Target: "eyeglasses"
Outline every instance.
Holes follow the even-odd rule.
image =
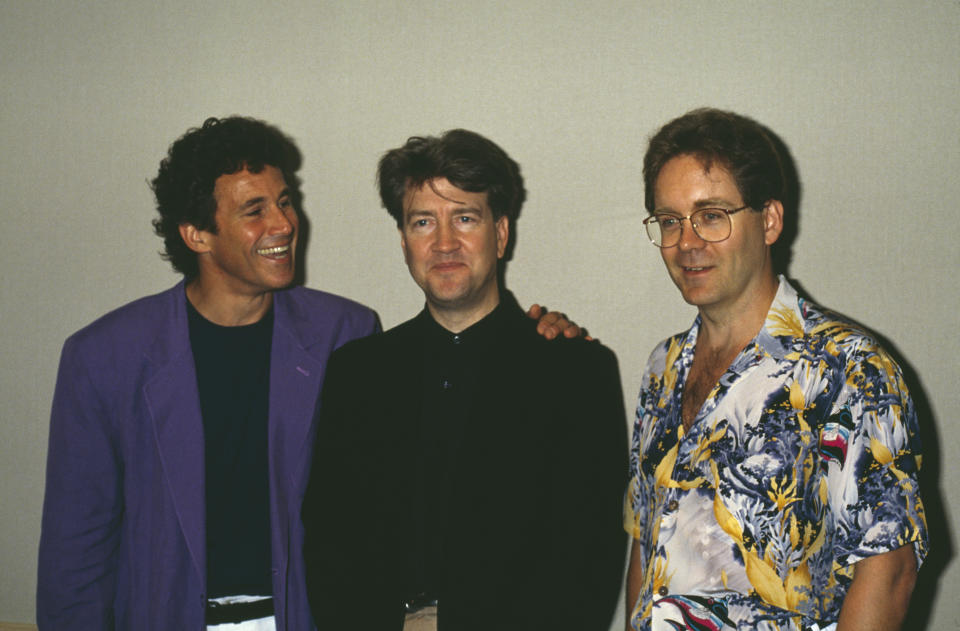
[[[678,244],[681,238],[683,221],[688,220],[699,238],[707,242],[718,242],[726,240],[731,234],[731,221],[729,216],[748,208],[749,204],[733,209],[715,208],[711,207],[699,209],[687,216],[681,216],[665,212],[652,215],[643,220],[648,237],[653,244],[661,248],[670,248]]]

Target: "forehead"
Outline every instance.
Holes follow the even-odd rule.
[[[486,192],[469,192],[457,187],[444,178],[434,178],[425,182],[419,187],[407,186],[403,201],[403,213],[422,211],[434,211],[444,209],[451,210],[469,208],[489,213],[489,208]]]
[[[282,172],[276,167],[266,164],[261,171],[257,173],[252,172],[245,168],[235,172],[219,176],[215,182],[214,189],[214,197],[218,204],[242,204],[249,200],[261,197],[268,198],[275,198],[287,187]]]
[[[654,203],[656,208],[671,208],[679,210],[715,202],[722,202],[740,205],[741,196],[735,180],[730,171],[715,159],[708,169],[702,159],[692,155],[684,154],[673,158],[664,165],[657,177],[654,189]]]

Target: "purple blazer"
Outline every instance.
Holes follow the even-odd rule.
[[[37,618],[40,629],[100,630],[117,629],[194,631],[204,629],[206,571],[203,431],[193,358],[189,341],[183,282],[169,290],[133,302],[108,314],[71,336],[64,344],[52,409],[38,573]],[[311,462],[314,439],[314,411],[329,355],[344,342],[376,332],[379,327],[374,312],[352,301],[316,290],[294,288],[274,293],[275,322],[272,341],[268,424],[273,580],[277,630],[294,631],[313,629],[305,588],[300,511]]]

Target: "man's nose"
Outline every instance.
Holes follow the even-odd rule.
[[[686,216],[686,222],[680,221],[680,228],[681,232],[679,241],[677,247],[681,250],[688,250],[702,247],[706,243],[699,235],[695,229],[692,218]]]
[[[270,226],[269,233],[282,235],[291,233],[295,230],[297,223],[296,211],[292,208],[287,209],[277,206],[273,206],[270,215]]]
[[[445,222],[440,222],[437,227],[436,238],[434,245],[435,249],[442,252],[447,252],[455,250],[459,245],[459,241],[454,227]]]

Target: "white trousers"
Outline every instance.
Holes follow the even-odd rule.
[[[406,615],[404,624],[403,631],[437,631],[437,606],[429,606],[421,609],[413,613]]]

